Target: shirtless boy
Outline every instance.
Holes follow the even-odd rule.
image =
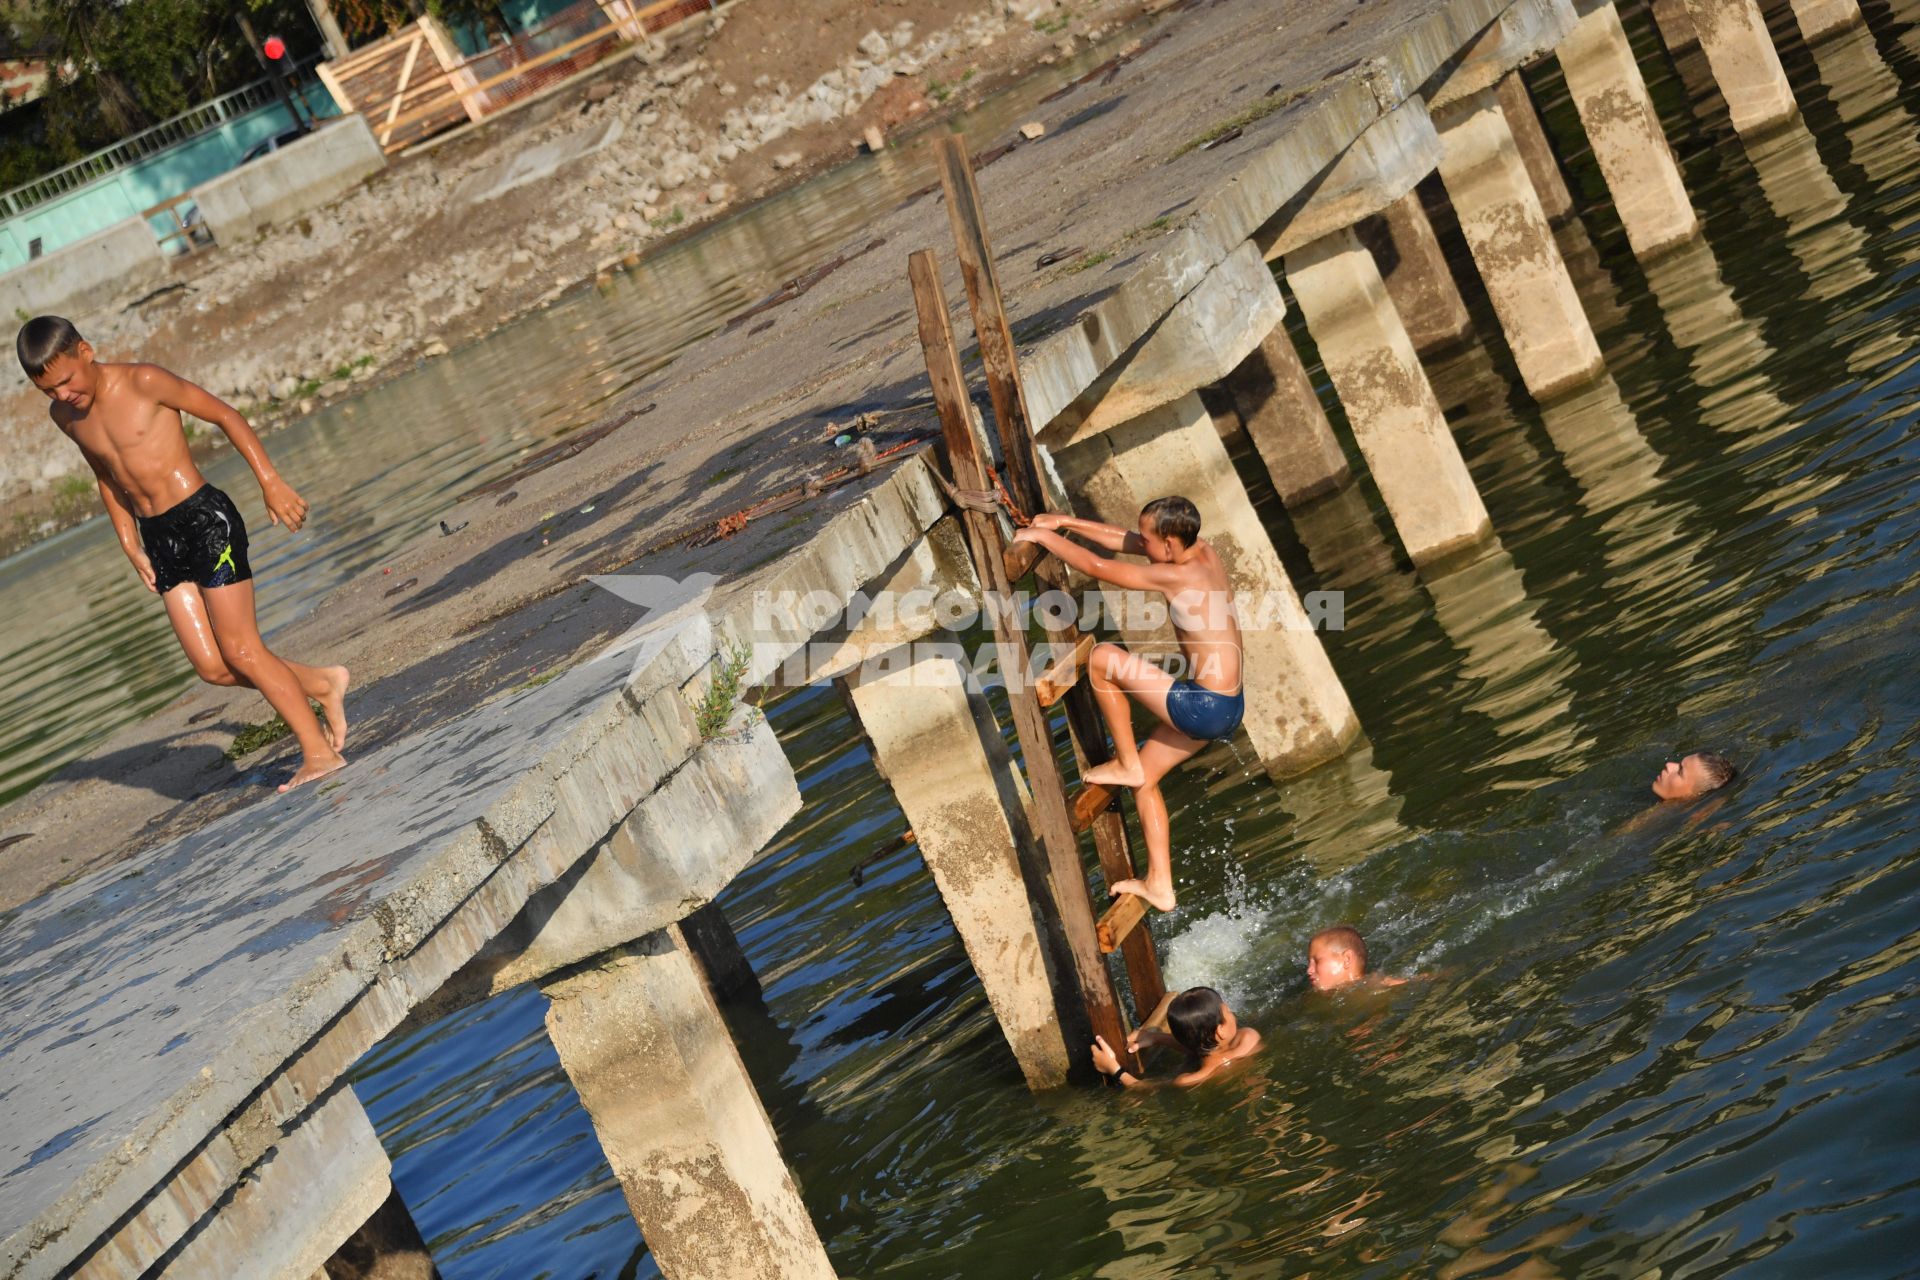
[[[190,454],[180,417],[182,411],[220,428],[257,477],[270,520],[297,532],[309,506],[273,469],[256,434],[239,413],[201,388],[155,365],[98,363],[93,349],[67,319],[44,315],[28,321],[17,334],[16,353],[30,380],[51,398],[51,419],[81,450],[97,479],[99,492],[124,552],[147,589],[160,595],[178,639],[200,678],[211,684],[256,688],[291,728],[304,757],[282,792],[341,768],[347,727],[343,702],[350,675],[343,666],[311,667],[283,660],[268,650],[257,629],[246,532],[240,514],[227,495],[205,482]],[[327,715],[324,729],[308,703],[318,700]]]
[[[1310,942],[1307,972],[1310,985],[1317,992],[1328,992],[1359,984],[1375,987],[1404,985],[1406,978],[1370,973],[1367,946],[1361,934],[1350,926],[1338,925],[1321,930]]]
[[[1115,759],[1086,773],[1085,781],[1103,786],[1132,788],[1148,851],[1148,876],[1112,884],[1110,894],[1135,893],[1164,913],[1177,906],[1170,864],[1170,823],[1159,783],[1167,773],[1210,741],[1229,738],[1243,718],[1242,644],[1226,572],[1215,549],[1199,537],[1200,516],[1192,501],[1173,495],[1149,502],[1140,513],[1137,531],[1049,512],[1038,516],[1015,539],[1037,543],[1072,568],[1124,590],[1165,594],[1191,678],[1179,680],[1152,662],[1114,643],[1098,644],[1089,655],[1088,677],[1114,743]],[[1151,710],[1161,721],[1141,744],[1136,743],[1129,698]],[[1068,533],[1085,539],[1107,555],[1099,554],[1068,539]],[[1112,559],[1113,554],[1145,557],[1146,564]]]
[[[1251,1055],[1261,1047],[1262,1038],[1257,1030],[1238,1023],[1232,1011],[1216,990],[1208,987],[1194,987],[1168,999],[1155,1016],[1128,1038],[1129,1052],[1140,1052],[1163,1046],[1181,1048],[1187,1055],[1183,1070],[1169,1081],[1177,1087],[1189,1087],[1210,1078],[1233,1062]],[[1140,1078],[1123,1069],[1116,1054],[1102,1037],[1096,1037],[1092,1051],[1093,1063],[1111,1085],[1128,1088],[1156,1087],[1159,1081]],[[1155,1025],[1164,1016],[1165,1030]]]
[[[1730,761],[1720,754],[1710,751],[1688,753],[1665,763],[1652,784],[1653,793],[1663,802],[1692,800],[1725,786],[1735,778],[1737,771]]]

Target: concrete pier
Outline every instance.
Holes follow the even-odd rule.
[[[1389,295],[1416,353],[1423,356],[1448,349],[1464,340],[1471,331],[1471,318],[1419,195],[1411,190],[1376,215],[1356,225],[1357,234],[1374,256]]]
[[[783,1158],[775,1135],[723,1020],[677,927],[672,925],[541,984],[550,1002],[547,1032],[589,1115],[654,1260],[671,1280],[830,1280],[835,1274]]]
[[[1556,51],[1567,87],[1636,257],[1644,259],[1699,234],[1699,218],[1692,206],[1614,4],[1603,3],[1583,15]]]
[[[1391,515],[1403,545],[1415,564],[1426,564],[1475,544],[1491,532],[1491,523],[1372,256],[1351,230],[1337,232],[1286,256],[1286,272],[1375,483]]]
[[[1700,45],[1725,100],[1734,129],[1743,136],[1763,132],[1797,116],[1798,107],[1763,18],[1754,0],[1685,0]]]
[[[1574,217],[1575,205],[1557,156],[1541,122],[1532,97],[1518,71],[1510,71],[1500,79],[1495,89],[1497,99],[1542,209],[1550,225],[1558,225]]]
[[[1526,387],[1537,400],[1546,400],[1592,379],[1603,367],[1604,361],[1495,93],[1481,89],[1435,114],[1443,146],[1439,171]]]
[[[1061,476],[1087,516],[1130,527],[1147,501],[1169,494],[1185,494],[1201,512],[1201,533],[1220,553],[1242,608],[1246,705],[1244,730],[1268,772],[1278,778],[1301,773],[1339,755],[1359,730],[1355,713],[1300,600],[1240,482],[1201,399],[1190,395],[1152,414],[1098,436],[1055,457]],[[1171,629],[1142,628],[1128,610],[1119,622],[1131,645],[1163,655],[1172,644]]]
[[[1863,17],[1857,0],[1792,0],[1792,8],[1803,39],[1810,45],[1863,24]]]
[[[1678,54],[1699,44],[1686,0],[1651,0],[1649,7],[1663,42],[1671,53]]]
[[[872,749],[874,765],[891,786],[1024,1076],[1035,1090],[1064,1083],[1070,1064],[1042,922],[1037,917],[1022,867],[1043,865],[1027,826],[1006,747],[997,727],[980,722],[965,668],[945,653],[900,651],[871,660],[844,680],[849,697]]]
[[[1349,463],[1285,328],[1277,324],[1226,381],[1243,429],[1253,443],[1283,504],[1292,508],[1343,486],[1351,476]]]

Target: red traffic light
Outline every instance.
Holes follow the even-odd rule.
[[[277,61],[283,57],[286,51],[285,42],[277,36],[270,36],[263,43],[263,52],[268,59]]]

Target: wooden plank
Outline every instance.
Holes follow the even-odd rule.
[[[424,41],[424,36],[416,30],[413,41],[409,44],[404,64],[399,74],[398,88],[386,117],[384,129],[379,139],[383,148],[391,137],[395,124],[395,118],[399,113],[410,76]]]
[[[1044,854],[1044,864],[1033,868],[1033,879],[1050,887],[1038,905],[1051,934],[1063,941],[1091,1035],[1099,1035],[1124,1054],[1125,1033],[1116,992],[1099,948],[1091,900],[1077,840],[1073,832],[1049,723],[1032,691],[1025,637],[1003,610],[988,610],[1032,795],[1032,820]],[[962,488],[987,488],[987,469],[972,426],[965,383],[932,253],[921,249],[910,256],[909,263],[920,337],[955,485]],[[961,516],[977,574],[985,591],[1011,595],[1002,567],[1005,545],[997,520],[983,512],[962,509]]]
[[[1144,919],[1147,905],[1144,899],[1134,894],[1117,895],[1097,923],[1096,930],[1102,952],[1110,954],[1121,946],[1123,941],[1132,934]]]
[[[1018,373],[1018,361],[986,233],[985,218],[964,140],[955,134],[937,141],[938,166],[988,383],[1011,494],[1017,506],[1033,514],[1050,509]],[[1111,759],[1105,724],[1088,686],[1082,683],[1069,692],[1065,703],[1080,772]],[[1087,818],[1107,884],[1137,876],[1119,809],[1103,805]],[[1128,934],[1123,950],[1137,1009],[1154,1005],[1165,992],[1150,930],[1142,928]],[[1031,565],[1047,588],[1068,588],[1065,566],[1052,556],[1037,556]],[[1049,622],[1049,634],[1055,641],[1078,639],[1078,629]]]
[[[1077,832],[1088,830],[1102,817],[1111,813],[1115,795],[1113,791],[1099,784],[1087,783],[1075,794],[1072,806],[1071,820],[1073,829]]]
[[[1037,543],[1015,543],[1008,547],[1005,557],[1005,571],[1009,582],[1017,582],[1026,576],[1042,558],[1047,553]]]
[[[448,93],[464,100],[466,96],[484,92],[506,81],[520,77],[574,53],[583,46],[611,39],[618,39],[618,32],[612,28],[599,28],[534,58],[457,91],[449,88]],[[439,108],[426,108],[411,112],[397,123],[405,124]]]
[[[1042,707],[1050,707],[1078,682],[1081,670],[1085,667],[1095,642],[1095,636],[1082,634],[1071,648],[1035,679],[1035,692]]]

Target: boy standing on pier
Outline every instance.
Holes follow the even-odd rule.
[[[256,688],[292,730],[304,757],[283,792],[343,767],[346,724],[343,701],[350,675],[343,666],[311,667],[283,660],[268,650],[257,629],[245,524],[229,497],[203,479],[191,455],[179,415],[189,413],[220,428],[259,480],[270,520],[297,532],[309,506],[273,469],[257,436],[242,415],[209,393],[156,365],[97,363],[93,349],[66,318],[42,316],[29,320],[16,335],[16,352],[25,373],[51,400],[51,419],[80,449],[96,477],[102,501],[124,551],[147,589],[161,596],[179,641],[199,676],[210,684]],[[327,716],[324,730],[308,703],[318,700]]]
[[[1076,570],[1124,590],[1164,594],[1190,677],[1179,679],[1147,659],[1111,642],[1097,645],[1088,658],[1088,676],[1114,743],[1115,759],[1086,772],[1085,782],[1111,788],[1131,787],[1148,849],[1148,875],[1110,885],[1110,894],[1135,893],[1163,912],[1177,906],[1170,864],[1170,822],[1159,784],[1167,773],[1210,741],[1229,738],[1243,718],[1242,639],[1234,614],[1232,589],[1218,553],[1199,536],[1200,516],[1194,504],[1183,496],[1154,499],[1141,510],[1137,531],[1054,513],[1042,513],[1015,540],[1034,542]],[[1129,699],[1140,702],[1161,720],[1143,743],[1136,744]],[[1106,553],[1145,557],[1145,564],[1107,558],[1067,539],[1066,533],[1084,538]]]

